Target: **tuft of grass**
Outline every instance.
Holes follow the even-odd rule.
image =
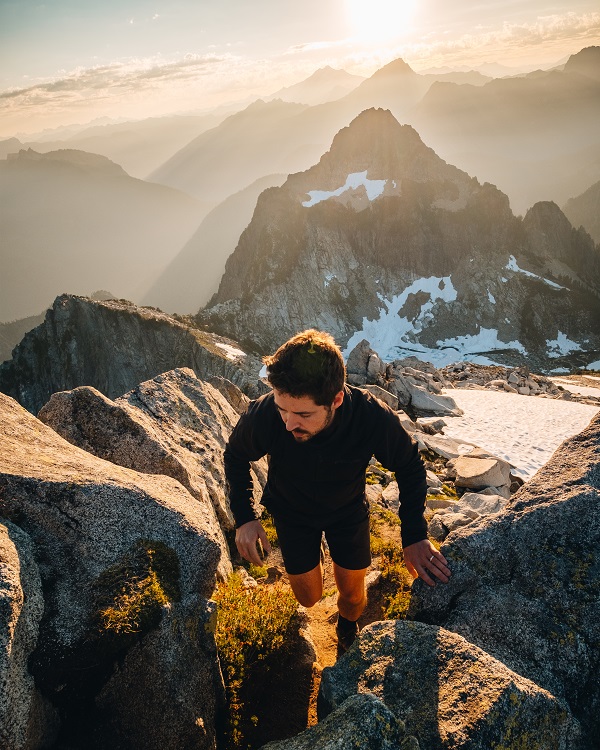
[[[179,579],[180,575],[178,559],[175,552],[161,542],[145,540],[140,540],[118,564],[106,570],[96,581],[95,592],[98,630],[100,635],[111,636],[118,643],[129,640],[128,636],[135,636],[144,633],[156,626],[160,620],[162,608],[172,602],[180,600]]]
[[[234,573],[224,582],[218,585],[213,597],[218,606],[217,625],[215,636],[229,703],[229,712],[225,741],[228,750],[245,747],[258,721],[251,713],[252,706],[248,705],[245,696],[252,688],[252,682],[264,678],[282,650],[297,621],[297,603],[290,589],[279,584],[267,587],[260,586],[250,589],[244,588],[241,577]]]
[[[145,623],[149,624],[155,619],[159,609],[170,602],[166,595],[154,570],[150,570],[147,576],[141,579],[134,579],[124,586],[111,604],[99,611],[100,628],[104,631],[110,631],[118,635],[141,632]]]
[[[321,600],[325,599],[338,593],[338,590],[336,586],[334,586],[328,589],[324,589],[322,595]]]
[[[385,593],[383,597],[382,616],[386,619],[405,619],[410,602],[412,577],[404,565],[403,551],[399,543],[389,538],[384,538],[382,531],[384,526],[395,528],[400,525],[399,517],[394,513],[386,509],[374,508],[371,513],[370,524],[371,551],[374,555],[379,557],[379,566],[382,576],[382,582]]]

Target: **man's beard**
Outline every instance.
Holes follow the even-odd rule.
[[[310,432],[306,430],[299,429],[292,431],[292,435],[297,442],[306,442],[327,428],[332,422],[335,415],[334,409],[332,407],[328,407],[326,417],[323,426],[314,432]]]

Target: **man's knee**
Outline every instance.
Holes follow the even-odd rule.
[[[321,599],[323,590],[323,582],[321,565],[306,573],[297,575],[289,574],[288,576],[291,587],[297,601],[303,606],[308,608],[313,606]]]
[[[321,594],[317,594],[316,592],[309,592],[305,591],[299,592],[294,591],[295,597],[300,604],[305,607],[309,608],[315,605],[321,598]]]
[[[339,595],[344,601],[350,605],[354,606],[359,605],[366,599],[366,594],[365,589],[363,584],[360,588],[355,587],[355,588],[348,590],[340,590]]]
[[[334,572],[337,586],[340,597],[351,606],[360,605],[366,598],[365,583],[366,569],[356,570],[350,570],[334,565]]]

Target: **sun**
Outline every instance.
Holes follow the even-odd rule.
[[[410,30],[411,22],[416,12],[417,0],[345,0],[346,13],[354,38],[361,41],[380,41],[403,36]]]

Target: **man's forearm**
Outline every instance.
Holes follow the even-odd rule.
[[[225,477],[227,481],[230,507],[237,527],[258,518],[253,506],[253,484],[250,467],[250,462],[236,456],[228,445],[224,454]]]
[[[426,470],[417,452],[410,464],[401,473],[397,471],[396,476],[399,489],[399,514],[401,521],[401,533],[403,548],[427,538],[427,525],[424,516],[427,489]]]

